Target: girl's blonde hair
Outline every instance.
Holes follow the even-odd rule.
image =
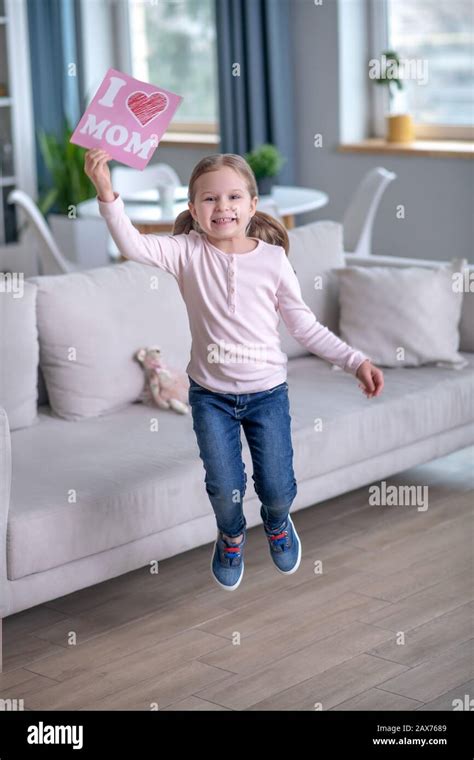
[[[251,198],[258,196],[257,184],[254,173],[248,163],[238,154],[228,153],[224,154],[213,154],[201,159],[194,168],[190,178],[188,192],[188,201],[195,203],[196,181],[201,175],[218,169],[227,166],[233,169],[243,177]],[[283,247],[287,256],[289,249],[289,239],[285,227],[269,214],[257,210],[247,226],[246,234],[250,237],[259,238],[271,244]],[[202,232],[200,225],[192,216],[190,210],[186,209],[175,218],[172,235],[187,234],[192,230]]]

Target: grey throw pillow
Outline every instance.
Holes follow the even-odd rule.
[[[464,292],[458,292],[454,284],[456,275],[468,265],[465,259],[454,259],[450,264],[431,269],[418,267],[396,267],[384,266],[364,267],[352,266],[338,270],[340,311],[340,334],[342,339],[370,356],[374,363],[387,367],[413,367],[431,363],[452,368],[463,368],[468,362],[459,353],[459,326]]]
[[[38,286],[37,317],[40,347],[40,361],[51,408],[57,416],[72,420],[101,415],[112,412],[140,399],[144,384],[144,372],[134,356],[138,348],[159,344],[165,362],[183,373],[189,360],[191,337],[186,309],[173,275],[146,265],[128,261],[123,263],[61,275],[32,278]]]

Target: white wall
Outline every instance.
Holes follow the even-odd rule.
[[[473,163],[466,159],[353,154],[340,154],[336,150],[340,137],[340,98],[338,40],[338,0],[323,0],[323,5],[315,5],[313,0],[292,0],[292,32],[295,55],[295,88],[297,144],[297,180],[299,184],[323,190],[329,194],[330,203],[315,213],[300,215],[298,224],[324,218],[340,219],[358,181],[369,168],[380,164],[397,174],[397,178],[388,188],[381,202],[374,229],[373,249],[375,253],[441,260],[461,255],[473,261],[472,215]],[[312,147],[314,133],[323,133],[323,148]],[[397,204],[404,204],[406,217],[403,221],[396,218],[395,212]],[[359,125],[361,116],[359,112],[353,116]],[[360,0],[343,0],[358,4]]]

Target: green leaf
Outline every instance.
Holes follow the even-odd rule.
[[[38,206],[45,216],[55,202],[60,213],[67,214],[69,206],[78,204],[95,196],[96,192],[93,184],[84,172],[84,161],[85,149],[70,142],[71,137],[74,130],[65,116],[59,139],[56,134],[47,134],[40,127],[37,131],[38,142],[45,165],[50,175],[50,186],[46,189]]]
[[[256,178],[259,179],[266,177],[275,176],[280,170],[282,166],[287,160],[274,145],[266,143],[261,145],[246,153],[244,157],[251,168]]]
[[[41,198],[39,200],[37,205],[42,214],[46,216],[48,212],[55,202],[58,192],[56,188],[52,188]]]

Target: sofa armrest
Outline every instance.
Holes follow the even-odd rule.
[[[10,429],[7,414],[4,408],[0,406],[0,619],[5,616],[5,612],[8,606],[7,589],[7,563],[6,542],[8,515],[10,503],[11,481],[12,474]]]
[[[386,256],[380,255],[360,256],[350,253],[344,252],[345,261],[347,266],[382,266],[405,267],[413,266],[418,267],[425,267],[431,269],[449,265],[450,261],[436,261],[424,259],[405,258],[396,256]],[[466,352],[474,352],[474,264],[468,264],[469,278],[468,285],[464,287],[463,300],[460,323],[459,325],[460,339],[459,350]]]

